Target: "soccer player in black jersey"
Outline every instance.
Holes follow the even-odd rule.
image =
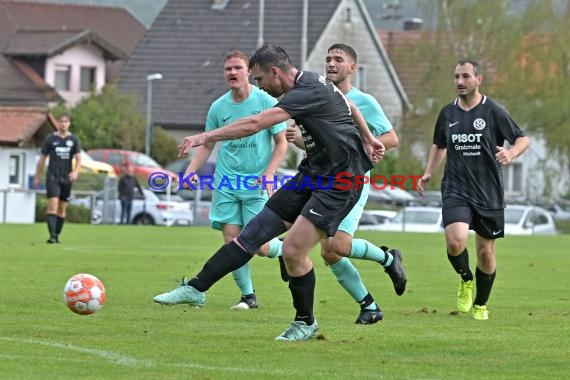
[[[495,240],[504,236],[504,196],[501,167],[508,164],[528,148],[529,140],[503,107],[478,91],[483,78],[480,64],[471,60],[460,60],[455,67],[455,84],[458,97],[440,111],[436,124],[433,140],[425,172],[418,184],[418,191],[421,195],[433,172],[447,155],[444,175],[441,186],[443,202],[443,219],[449,261],[461,278],[457,295],[457,309],[465,314],[473,307],[473,318],[477,320],[487,320],[489,315],[486,305],[490,295],[496,273]],[[476,232],[477,263],[474,280],[469,264],[467,245],[469,228]],[[503,147],[505,140],[511,145],[510,150]],[[476,295],[473,302],[473,286],[476,285]]]
[[[299,173],[282,187],[270,198],[261,212],[253,218],[233,241],[225,245],[210,258],[199,273],[189,281],[183,280],[181,285],[173,290],[155,297],[154,302],[170,305],[183,303],[198,306],[205,305],[205,291],[227,274],[248,262],[261,245],[290,229],[283,243],[283,255],[290,277],[289,286],[296,312],[293,324],[275,339],[285,341],[307,340],[316,336],[318,326],[313,314],[315,275],[309,253],[324,235],[333,236],[343,218],[348,214],[359,198],[362,188],[357,186],[334,187],[336,174],[344,172],[363,176],[384,153],[384,146],[371,133],[357,108],[347,102],[341,91],[329,80],[317,73],[302,71],[295,68],[285,50],[280,47],[265,45],[256,51],[250,60],[249,67],[260,88],[276,98],[282,96],[275,106],[258,114],[243,118],[221,128],[185,138],[179,147],[179,154],[186,154],[191,147],[205,144],[209,142],[240,138],[293,118],[300,129],[304,139],[307,156],[298,166]],[[333,187],[322,189],[322,176],[332,177]]]
[[[402,262],[402,253],[397,249],[389,249],[385,246],[379,247],[364,239],[352,239],[356,230],[370,192],[370,184],[364,184],[361,196],[356,205],[340,224],[334,237],[327,237],[321,240],[321,255],[340,284],[360,306],[360,312],[355,323],[360,324],[373,324],[383,320],[383,312],[363,283],[358,270],[348,258],[355,259],[369,260],[380,264],[392,280],[396,294],[400,295],[404,293],[407,281],[405,272],[399,272],[403,267]],[[386,151],[399,145],[398,137],[380,105],[374,97],[361,91],[352,85],[352,78],[357,66],[357,53],[351,46],[340,43],[329,46],[325,67],[326,75],[343,93],[350,100],[357,106],[365,119],[370,130],[383,143]],[[287,139],[302,149],[306,148],[296,125],[292,125],[287,130]],[[288,278],[284,265],[280,265],[282,279]]]
[[[57,131],[47,136],[44,142],[41,152],[41,156],[37,164],[34,180],[34,186],[37,188],[46,160],[49,156],[49,163],[46,175],[46,188],[48,201],[46,222],[47,221],[49,236],[47,243],[59,243],[59,235],[62,230],[65,218],[68,201],[71,192],[72,182],[76,180],[78,176],[79,169],[81,165],[81,148],[80,143],[77,137],[69,132],[70,124],[70,119],[68,115],[64,115],[59,118],[59,125]],[[72,161],[75,157],[75,168],[72,167]]]

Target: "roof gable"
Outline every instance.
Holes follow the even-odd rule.
[[[128,56],[118,48],[109,42],[105,40],[96,33],[87,29],[85,30],[29,30],[17,31],[9,41],[7,46],[4,50],[4,54],[14,57],[17,56],[29,56],[51,57],[62,53],[66,50],[77,45],[90,43],[102,50],[106,59],[111,60],[125,59]]]
[[[40,130],[42,135],[37,137],[42,140],[46,134],[55,131],[57,122],[53,117],[45,108],[23,107],[0,107],[0,143],[8,145],[20,146],[24,145],[36,135]]]
[[[45,83],[38,75],[34,76],[34,70],[16,59],[9,59],[9,57],[36,56],[48,56],[59,52],[75,44],[91,42],[103,50],[109,59],[124,59],[125,53],[130,54],[147,29],[125,9],[118,7],[55,4],[18,0],[0,0],[0,104],[11,105],[46,105],[49,101],[60,100],[59,96],[53,96],[54,90]],[[117,70],[114,66],[109,65],[110,70]]]
[[[212,1],[191,2],[186,0],[170,0],[163,9],[121,72],[119,83],[119,88],[139,97],[140,102],[144,104],[147,84],[145,78],[150,73],[159,72],[165,76],[163,80],[155,82],[153,86],[153,119],[156,123],[171,126],[202,126],[211,102],[227,90],[223,77],[223,58],[229,50],[239,49],[250,55],[258,48],[259,12],[259,2],[230,0],[223,9],[212,9]],[[265,0],[263,41],[284,46],[296,66],[301,64],[301,53],[303,1],[291,2],[279,0]],[[310,0],[308,4],[309,23],[307,33],[307,51],[310,52],[342,0]]]
[[[111,42],[124,52],[131,53],[146,31],[145,27],[125,9],[120,7],[78,5],[66,4],[54,4],[30,1],[1,0],[0,5],[0,30],[0,46],[5,46],[8,40],[16,31],[31,30],[58,30],[62,31],[71,30],[75,31],[88,29],[94,31],[104,39]]]

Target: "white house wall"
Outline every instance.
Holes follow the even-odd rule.
[[[89,92],[80,92],[80,71],[81,67],[94,67],[96,70],[95,87],[99,92],[105,84],[105,62],[102,51],[93,45],[88,44],[77,45],[67,50],[61,54],[51,57],[46,60],[45,75],[45,80],[50,86],[55,86],[55,69],[56,65],[65,65],[71,67],[70,84],[70,91],[57,91],[64,98],[68,105],[73,106],[83,98],[89,96]]]
[[[27,149],[23,148],[0,147],[0,163],[3,163],[0,172],[0,223],[23,223],[25,224],[34,223],[35,219],[35,213],[36,195],[33,189],[29,189],[29,177],[35,173],[36,161],[36,153],[34,148]],[[23,185],[20,187],[11,187],[9,184],[9,171],[7,170],[10,157],[12,154],[22,155],[23,159]]]
[[[354,47],[358,57],[358,65],[366,67],[367,73],[367,89],[362,89],[376,98],[386,114],[395,127],[401,123],[403,111],[403,103],[392,80],[385,64],[380,55],[375,41],[376,35],[371,35],[367,27],[365,18],[355,0],[344,0],[340,5],[309,55],[305,69],[316,72],[324,73],[325,59],[329,47],[335,43],[344,43]],[[345,22],[347,8],[351,8],[351,23]]]
[[[530,143],[529,150],[516,159],[522,163],[524,176],[523,181],[523,190],[527,199],[531,200],[542,197],[557,199],[566,194],[570,191],[570,172],[568,158],[566,155],[562,155],[549,149],[544,140],[540,135],[529,135]]]

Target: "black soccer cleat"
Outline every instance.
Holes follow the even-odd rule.
[[[356,321],[355,320],[355,324],[360,324],[365,325],[377,323],[383,319],[383,314],[382,309],[378,308],[374,310],[361,309],[361,311]]]
[[[388,251],[393,255],[393,260],[390,266],[385,268],[385,272],[389,275],[393,283],[394,289],[397,295],[400,296],[405,292],[407,280],[405,271],[402,264],[402,256],[401,252],[397,249],[392,249]]]
[[[257,300],[255,294],[251,294],[251,295],[241,297],[239,302],[233,306],[232,305],[231,309],[236,310],[246,310],[251,309],[258,308]]]
[[[45,242],[49,244],[55,244],[60,242],[55,238],[51,237]]]

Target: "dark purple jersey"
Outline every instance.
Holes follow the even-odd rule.
[[[504,108],[488,97],[483,96],[481,102],[469,111],[464,110],[458,106],[458,99],[442,108],[438,117],[432,142],[440,148],[447,148],[447,157],[444,176],[442,183],[442,198],[458,197],[462,199],[466,199],[475,206],[485,209],[497,209],[504,208],[504,196],[501,167],[495,158],[496,147],[502,147],[506,139],[512,146],[518,137],[524,136],[524,132],[516,124]]]
[[[57,179],[61,181],[68,181],[69,174],[72,170],[72,160],[77,153],[80,153],[81,149],[80,143],[78,139],[75,135],[71,134],[64,138],[60,137],[57,133],[52,133],[46,137],[42,148],[41,153],[49,157],[49,163],[46,176],[46,180]]]
[[[287,92],[276,105],[289,113],[298,125],[304,140],[307,156],[300,164],[298,169],[301,173],[311,176],[325,176],[334,175],[341,172],[348,172],[354,175],[363,175],[374,166],[367,155],[347,102],[341,91],[329,80],[323,76],[313,72],[299,71],[295,79],[295,86]]]

